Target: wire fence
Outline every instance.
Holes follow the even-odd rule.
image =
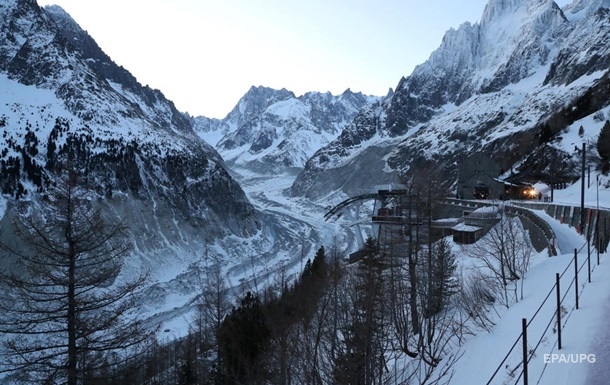
[[[591,268],[591,258],[593,251],[588,247],[583,261],[579,263],[579,256],[585,247],[589,245],[589,240],[579,249],[574,249],[574,255],[562,273],[556,273],[556,281],[533,315],[529,320],[523,319],[522,331],[517,337],[502,360],[496,368],[486,384],[498,383],[507,384],[520,384],[529,385],[530,374],[527,367],[534,356],[535,357],[543,343],[549,341],[556,334],[555,340],[546,354],[550,354],[561,349],[561,335],[572,315],[579,307],[579,298],[583,292],[587,282],[591,282],[591,272],[595,267]],[[542,317],[541,310],[552,301],[552,293],[556,293],[556,304],[551,316],[543,325],[543,330],[536,341],[532,342],[527,340],[527,328],[535,321],[541,321],[537,318]],[[574,269],[570,280],[566,288],[563,288],[561,280],[567,275],[570,268]],[[579,278],[586,265],[588,270],[587,281],[579,286]],[[546,359],[545,363],[537,378],[535,383],[539,384],[549,363]],[[500,376],[502,368],[507,369],[508,378]],[[568,305],[570,293],[574,296],[574,302]],[[521,344],[523,352],[519,355],[519,349],[515,349]],[[565,306],[571,307],[569,312]],[[599,264],[599,257],[596,262]]]
[[[597,266],[600,262],[599,257],[601,252],[606,252],[610,241],[610,211],[588,208],[581,214],[581,209],[570,206],[549,206],[545,204],[542,209],[552,216],[572,226],[576,220],[580,222],[586,217],[584,228],[579,223],[576,230],[581,234],[586,236],[587,240],[580,248],[574,250],[574,256],[562,272],[556,274],[556,281],[552,286],[547,295],[529,321],[523,320],[522,332],[517,337],[504,357],[491,376],[486,385],[494,383],[511,384],[519,384],[522,380],[524,385],[529,385],[528,365],[543,343],[552,337],[551,333],[558,335],[550,349],[549,354],[561,349],[561,334],[575,310],[579,308],[579,297],[583,292],[586,285],[579,286],[578,279],[582,270],[587,266],[587,282],[591,282],[591,272],[596,268],[591,266],[592,244],[597,253]],[[555,235],[550,225],[543,219],[531,211],[532,207],[516,207],[522,202],[507,202],[503,207],[506,212],[527,219],[542,234],[549,247],[549,255],[555,255]],[[534,321],[546,322],[538,339],[534,344],[527,344],[527,329]],[[495,205],[498,202],[474,202],[448,198],[442,203],[464,207],[474,208]],[[556,307],[548,321],[538,319],[544,306],[548,304],[554,291],[556,295]],[[573,272],[572,278],[565,289],[561,290],[561,281],[568,272],[572,266]],[[587,246],[586,259],[580,265],[577,258]],[[546,361],[537,379],[536,384],[540,383],[548,365]],[[573,293],[574,301],[573,305],[567,305],[569,293]],[[517,348],[521,341],[523,349],[522,355]],[[500,378],[502,373],[508,374],[508,378]],[[508,372],[502,371],[503,367]]]

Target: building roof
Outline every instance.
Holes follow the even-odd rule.
[[[461,223],[451,228],[456,231],[467,232],[476,232],[482,230],[482,227],[477,226],[467,225],[463,223]]]

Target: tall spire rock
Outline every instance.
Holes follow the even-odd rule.
[[[491,24],[508,15],[511,15],[518,11],[527,1],[521,0],[490,0],[486,5],[480,23],[484,28]]]
[[[516,83],[534,74],[535,70],[548,63],[549,57],[553,46],[560,42],[572,30],[572,26],[556,3],[552,0],[491,0],[484,13],[481,23],[479,58],[480,62],[479,71],[481,75],[478,80],[477,88],[482,92],[496,91],[512,83]]]
[[[410,77],[401,79],[388,111],[387,128],[390,135],[402,135],[410,128],[431,118],[441,106],[450,103],[458,105],[475,94],[493,92],[530,76],[542,65],[548,63],[551,46],[571,32],[572,26],[553,0],[490,0],[486,7],[480,22],[475,24],[464,23],[457,30],[451,29],[446,33],[439,48],[432,53],[428,61],[416,67]]]

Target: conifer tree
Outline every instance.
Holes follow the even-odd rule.
[[[234,309],[226,318],[221,327],[219,335],[219,342],[221,347],[224,379],[226,385],[234,385],[246,383],[253,384],[262,383],[267,371],[261,363],[270,333],[263,311],[261,301],[257,295],[248,292],[241,301],[239,307]]]
[[[451,295],[457,291],[457,285],[454,281],[453,274],[456,268],[455,257],[451,250],[449,242],[444,238],[432,245],[432,265],[430,271],[432,276],[428,277],[430,291],[427,295],[425,307],[425,317],[429,317],[438,313],[446,306]]]

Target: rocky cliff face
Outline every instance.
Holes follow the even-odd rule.
[[[603,7],[593,8],[594,2],[578,13],[585,13],[588,8],[590,13],[573,24],[574,26],[566,39],[566,44],[562,46],[552,61],[549,70],[543,84],[567,85],[584,76],[588,76],[600,71],[605,72],[610,66],[610,21],[610,2]],[[573,14],[568,13],[571,17]]]
[[[552,135],[556,135],[580,117],[569,111],[575,105],[584,103],[581,96],[597,85],[608,68],[609,53],[607,41],[609,34],[607,3],[599,0],[576,1],[563,12],[553,0],[490,0],[478,24],[465,23],[456,30],[448,31],[438,49],[432,53],[428,61],[416,67],[411,75],[400,80],[394,95],[375,109],[364,109],[339,137],[313,156],[292,186],[292,194],[319,197],[334,191],[353,192],[352,167],[368,167],[371,178],[359,183],[367,185],[404,180],[406,174],[424,164],[434,168],[449,187],[455,178],[456,162],[474,151],[485,151],[506,170],[517,166],[520,161],[535,151],[540,142],[540,129],[546,123],[550,124]],[[588,111],[605,108],[607,103],[598,98]]]
[[[492,0],[487,4],[480,22],[476,24],[465,23],[456,30],[451,30],[447,32],[439,48],[432,53],[428,61],[418,66],[409,77],[401,80],[388,110],[387,127],[393,135],[401,135],[418,123],[426,122],[435,115],[440,107],[449,103],[460,105],[475,94],[498,91],[510,84],[514,84],[534,74],[540,66],[548,62],[550,53],[556,44],[560,44],[565,36],[574,27],[566,19],[562,12],[554,2],[549,0],[523,1],[519,0],[511,1]]]
[[[174,209],[177,216],[197,222],[213,221],[218,224],[205,232],[209,235],[220,236],[229,233],[247,236],[259,230],[255,213],[238,184],[227,174],[219,154],[195,135],[189,122],[160,91],[141,86],[129,72],[112,61],[86,32],[59,7],[39,8],[35,2],[18,0],[3,3],[1,11],[3,42],[0,70],[6,86],[1,109],[4,145],[2,183],[5,193],[21,197],[34,189],[44,190],[45,184],[68,165],[78,168],[101,195],[108,196],[123,194],[156,205],[161,202]]]

